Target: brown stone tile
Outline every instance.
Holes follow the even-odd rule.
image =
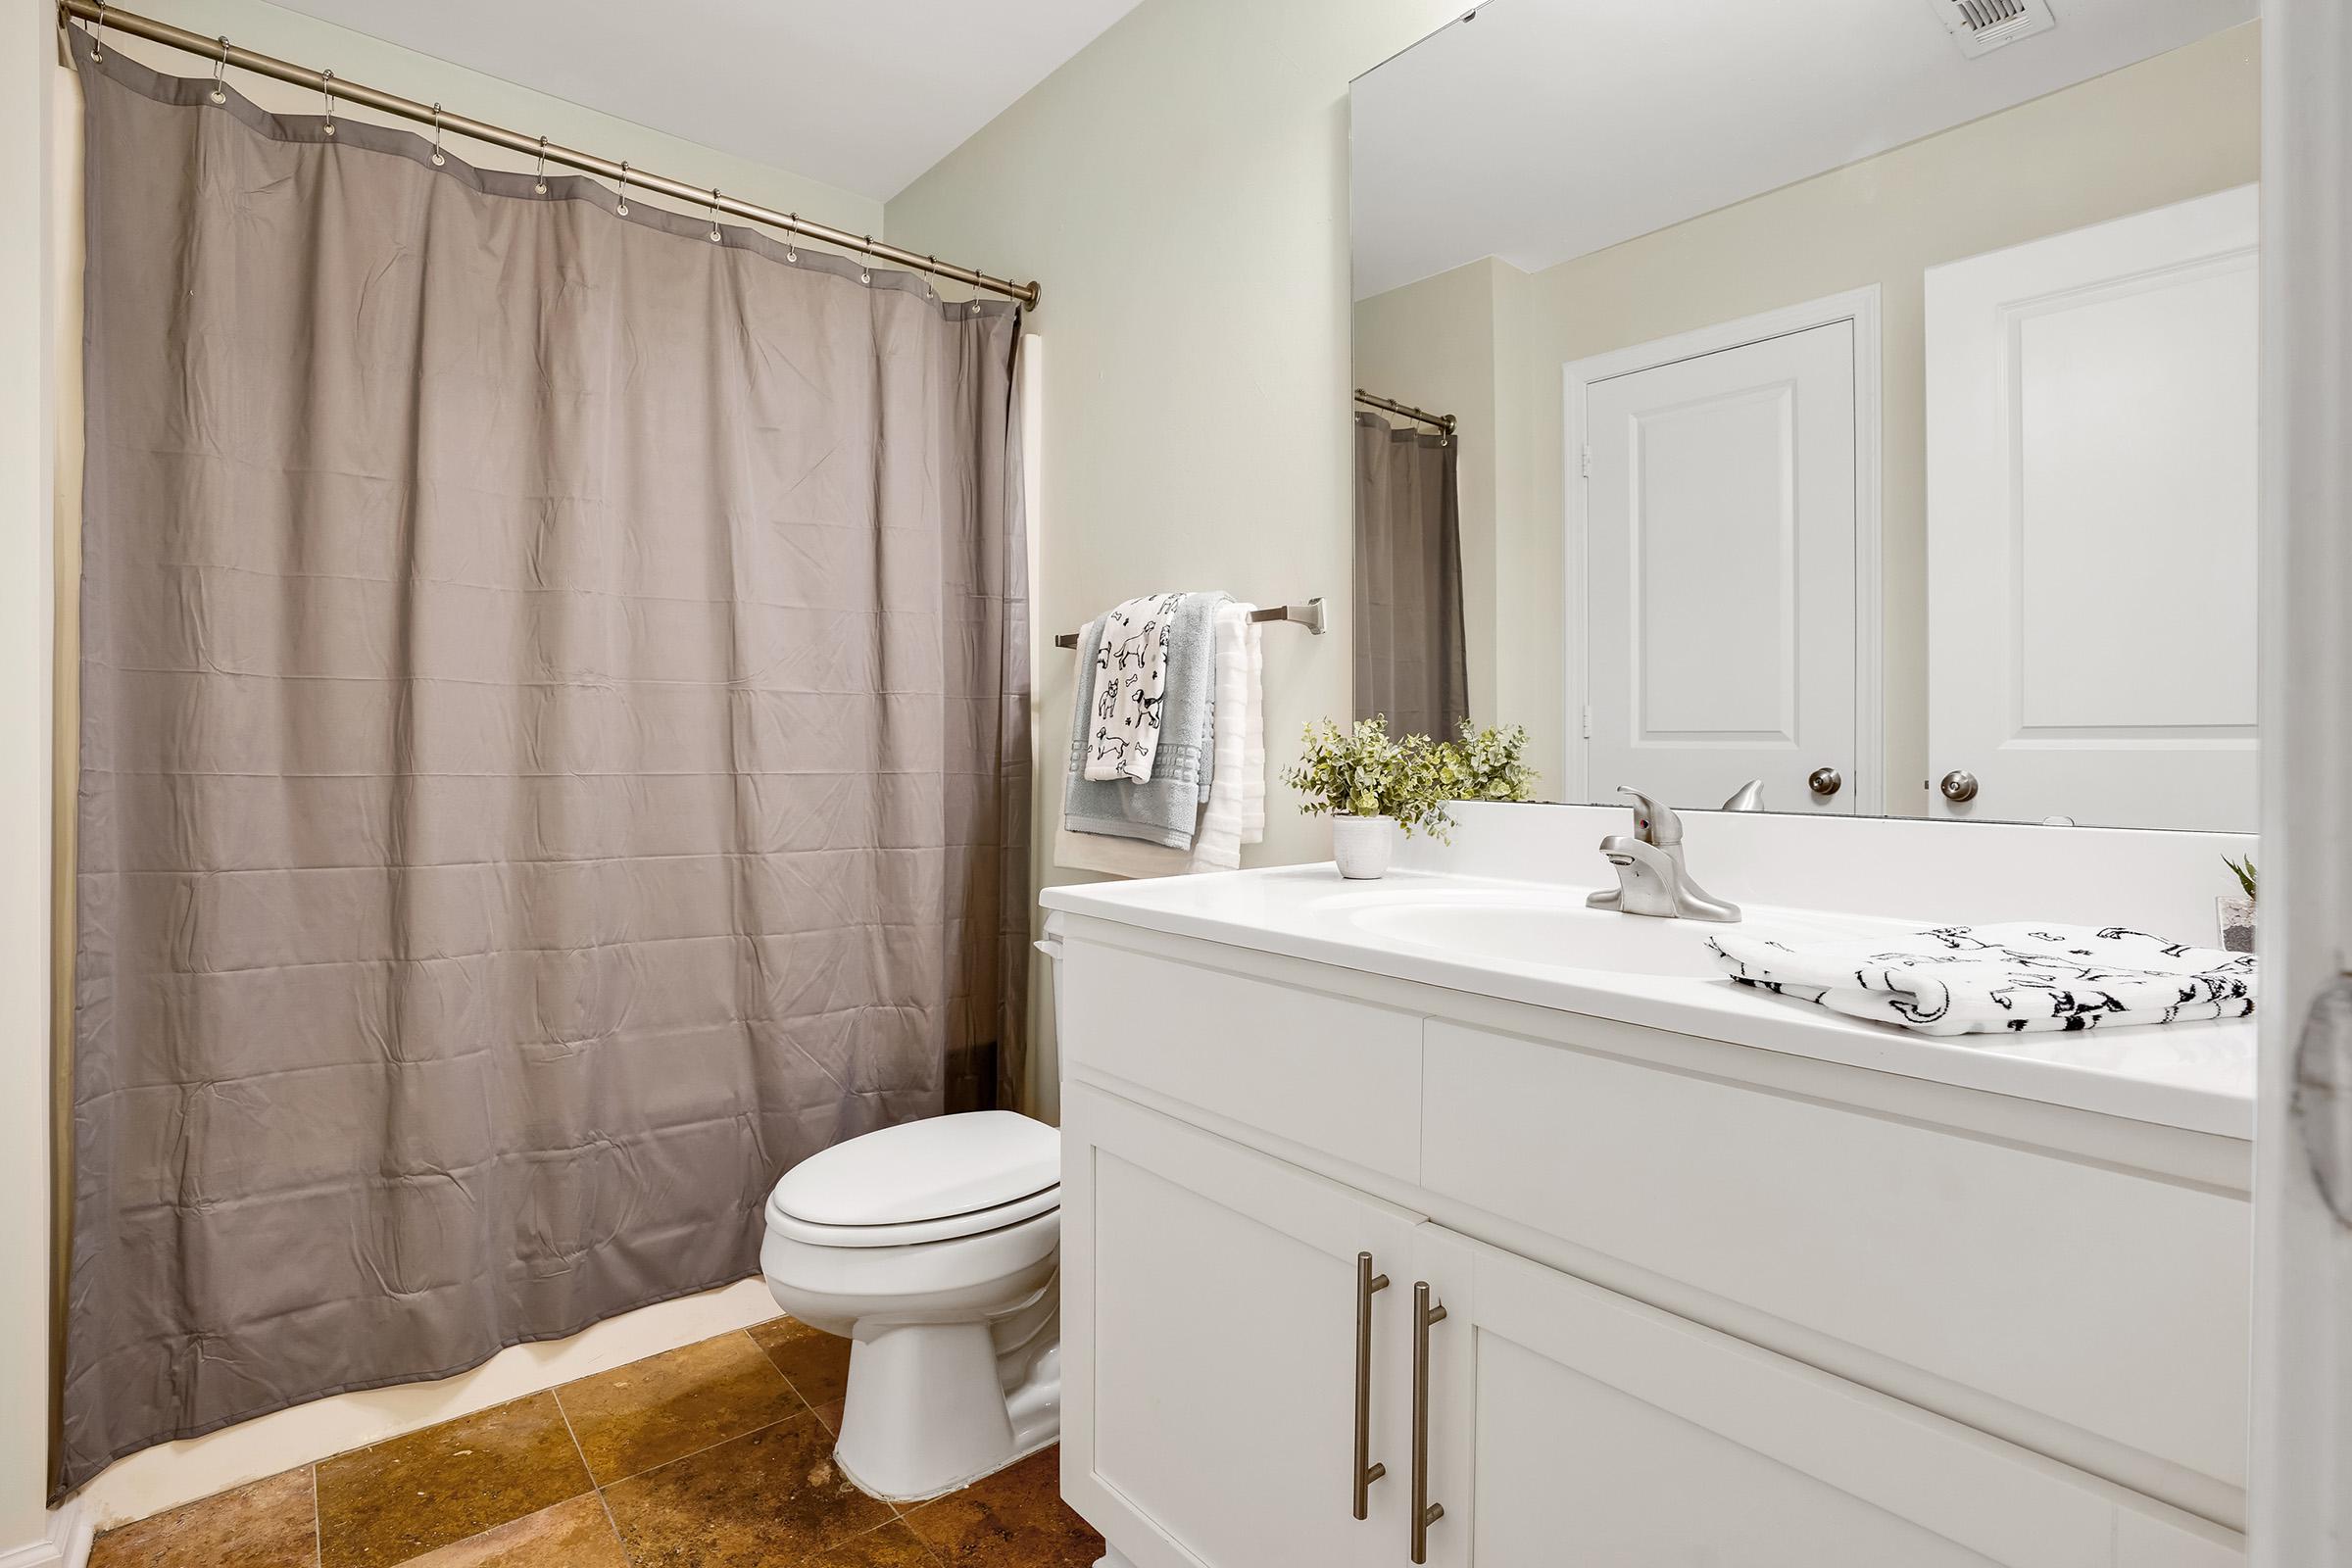
[[[786,1317],[756,1326],[747,1332],[811,1407],[820,1409],[839,1402],[846,1393],[852,1342]],[[838,1412],[830,1423],[838,1430]]]
[[[317,1561],[316,1508],[311,1468],[306,1467],[250,1484],[110,1532],[98,1538],[88,1560],[89,1568],[313,1568]]]
[[[732,1332],[568,1385],[556,1391],[595,1481],[602,1486],[800,1414],[805,1404],[770,1359],[746,1336]]]
[[[591,1481],[553,1394],[541,1393],[324,1461],[317,1466],[321,1568],[386,1568],[589,1492]]]
[[[1062,1501],[1058,1490],[1058,1449],[1050,1447],[1000,1473],[907,1512],[906,1522],[948,1568],[1090,1568],[1103,1552],[1103,1539]]]
[[[928,1548],[903,1522],[895,1522],[854,1538],[816,1556],[804,1560],[803,1568],[939,1568],[939,1561]]]
[[[630,1568],[601,1500],[591,1493],[410,1559],[403,1568]]]
[[[603,1493],[636,1568],[800,1568],[808,1557],[892,1521],[893,1509],[856,1490],[833,1463],[831,1435],[811,1414],[805,1414],[617,1483]]]

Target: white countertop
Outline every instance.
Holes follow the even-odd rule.
[[[1491,895],[1511,902],[1580,906],[1590,888],[1397,870],[1379,882],[1344,882],[1325,864],[1045,889],[1046,908],[1571,1012],[2238,1139],[2252,1139],[2257,1037],[2251,1019],[2071,1032],[1934,1037],[1843,1017],[1825,1008],[1697,974],[1613,973],[1574,963],[1449,950],[1373,930],[1361,916],[1379,906]],[[1915,924],[1748,904],[1744,923],[1758,928],[1779,921],[1867,929],[1918,929]],[[1685,936],[1701,954],[1710,926],[1699,921],[1646,922],[1666,944]]]

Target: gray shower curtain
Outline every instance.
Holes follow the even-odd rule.
[[[1457,487],[1458,441],[1410,427],[1394,427],[1376,415],[1357,413],[1355,430],[1353,610],[1353,706],[1356,718],[1386,714],[1392,734],[1424,733],[1446,739],[1468,710]]]
[[[1002,1097],[1020,1079],[1027,898],[1026,593],[1012,382],[1018,312],[930,299],[920,280],[780,243],[615,198],[593,180],[476,171],[405,132],[209,102],[211,80],[165,77],[74,33],[87,100],[86,437],[72,1264],[60,1486],[78,1485],[114,1456],[329,1393],[454,1373],[509,1346],[756,1272],[763,1195],[785,1167],[844,1136]]]

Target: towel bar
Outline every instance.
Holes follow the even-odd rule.
[[[1253,610],[1250,617],[1254,623],[1291,622],[1306,625],[1312,635],[1323,635],[1327,628],[1324,601],[1319,596],[1302,605],[1286,605]],[[1075,649],[1079,642],[1079,633],[1072,632],[1055,635],[1053,642],[1056,648]]]

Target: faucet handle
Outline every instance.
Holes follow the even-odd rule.
[[[1682,824],[1678,814],[1670,808],[1628,786],[1619,785],[1616,793],[1630,797],[1636,804],[1636,837],[1658,848],[1672,848],[1680,845],[1683,834]]]

